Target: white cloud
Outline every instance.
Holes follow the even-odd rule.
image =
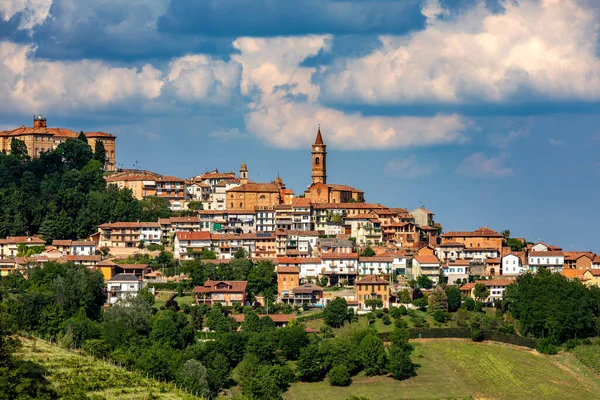
[[[559,139],[550,139],[549,141],[551,145],[556,146],[562,146],[564,143],[564,141]]]
[[[430,175],[434,171],[435,167],[433,164],[419,161],[413,154],[404,158],[398,159],[393,159],[386,162],[384,166],[384,173],[390,177],[413,178]]]
[[[29,30],[38,25],[41,25],[46,19],[50,17],[50,10],[53,0],[5,0],[0,2],[0,15],[4,21],[8,21],[15,15],[20,13],[21,16],[18,30]]]
[[[513,97],[527,95],[540,95],[550,99],[600,100],[600,61],[596,54],[596,43],[598,39],[598,24],[595,10],[585,8],[575,0],[541,0],[537,1],[505,1],[505,12],[495,14],[488,10],[482,2],[451,19],[435,19],[440,12],[437,1],[428,1],[423,11],[428,18],[428,24],[424,29],[407,37],[381,36],[382,46],[367,56],[342,60],[324,76],[323,91],[324,98],[342,103],[393,104],[436,102],[455,104],[471,103],[483,100],[490,102],[502,102]]]
[[[528,137],[531,131],[533,124],[533,120],[529,120],[522,125],[517,127],[513,127],[506,135],[499,135],[491,136],[490,139],[491,144],[496,147],[502,149],[506,149],[513,143],[521,138]]]
[[[176,59],[171,62],[167,79],[169,88],[173,90],[176,96],[181,100],[204,104],[221,105],[231,103],[233,97],[239,90],[241,74],[241,65],[235,62],[227,62],[213,59],[204,55],[188,55]]]
[[[500,178],[510,176],[513,174],[513,170],[510,168],[504,165],[504,163],[508,158],[508,154],[504,153],[494,157],[488,157],[484,154],[480,152],[472,154],[462,161],[462,163],[457,167],[456,172],[461,175],[472,178]]]
[[[364,116],[359,113],[347,113],[322,106],[318,101],[320,88],[311,81],[311,76],[316,72],[315,68],[303,67],[299,65],[302,60],[328,47],[330,36],[308,36],[302,37],[262,39],[240,38],[233,43],[240,53],[231,57],[242,65],[242,93],[253,97],[245,118],[247,130],[272,145],[285,148],[301,148],[313,142],[317,123],[321,123],[326,142],[345,149],[383,149],[465,142],[469,138],[464,134],[471,123],[457,114],[439,115],[431,117],[412,117]]]
[[[52,109],[64,111],[102,107],[134,98],[154,99],[160,95],[163,84],[161,71],[149,64],[136,68],[115,67],[103,62],[90,60],[72,61],[52,61],[33,59],[32,54],[34,47],[6,42],[1,42],[0,47],[0,87],[0,96],[5,99],[9,110],[17,111],[48,110]]]

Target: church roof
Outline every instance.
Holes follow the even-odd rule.
[[[323,139],[321,134],[320,127],[319,128],[317,134],[316,139],[314,144],[317,145],[323,145]]]

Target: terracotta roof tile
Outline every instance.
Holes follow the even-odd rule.
[[[439,264],[440,262],[438,258],[436,256],[432,255],[416,255],[412,258],[420,264]]]
[[[208,241],[211,240],[211,233],[209,232],[204,231],[186,232],[182,232],[178,231],[180,232],[176,232],[176,238],[180,241],[193,241],[204,240]]]
[[[386,280],[379,277],[375,275],[369,275],[355,282],[356,285],[371,284],[388,284],[389,286],[389,281]]]
[[[275,193],[279,193],[279,188],[276,184],[272,183],[248,183],[229,189],[228,192],[258,192]]]

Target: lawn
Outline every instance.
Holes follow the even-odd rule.
[[[360,375],[354,377],[352,385],[342,388],[329,386],[326,381],[317,383],[295,383],[284,397],[289,400],[310,398],[311,399],[344,400],[351,396],[363,396],[370,399],[445,399],[451,398],[486,399],[589,399],[596,398],[600,392],[600,379],[571,354],[565,353],[555,356],[545,356],[513,346],[491,342],[478,343],[457,339],[431,339],[411,342],[416,345],[412,360],[419,365],[416,377],[401,382],[385,377],[367,377]]]
[[[170,400],[195,398],[187,393],[175,388],[173,384],[160,383],[152,379],[148,379],[144,376],[81,354],[64,350],[55,345],[51,345],[41,340],[21,339],[23,346],[18,353],[19,358],[40,364],[47,372],[48,380],[61,397],[74,388],[82,390],[89,396],[99,396],[106,399],[123,399],[127,400],[158,399]]]

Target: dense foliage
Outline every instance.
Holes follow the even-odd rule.
[[[162,199],[139,201],[133,197],[130,190],[121,190],[113,185],[107,186],[103,176],[102,150],[93,153],[88,143],[81,140],[70,139],[58,146],[55,150],[41,153],[38,158],[31,159],[23,142],[15,139],[11,142],[12,152],[8,155],[0,152],[0,202],[3,206],[0,210],[0,237],[39,234],[47,241],[55,239],[84,238],[95,232],[98,225],[107,222],[143,220],[152,220],[169,215],[169,211]]]

